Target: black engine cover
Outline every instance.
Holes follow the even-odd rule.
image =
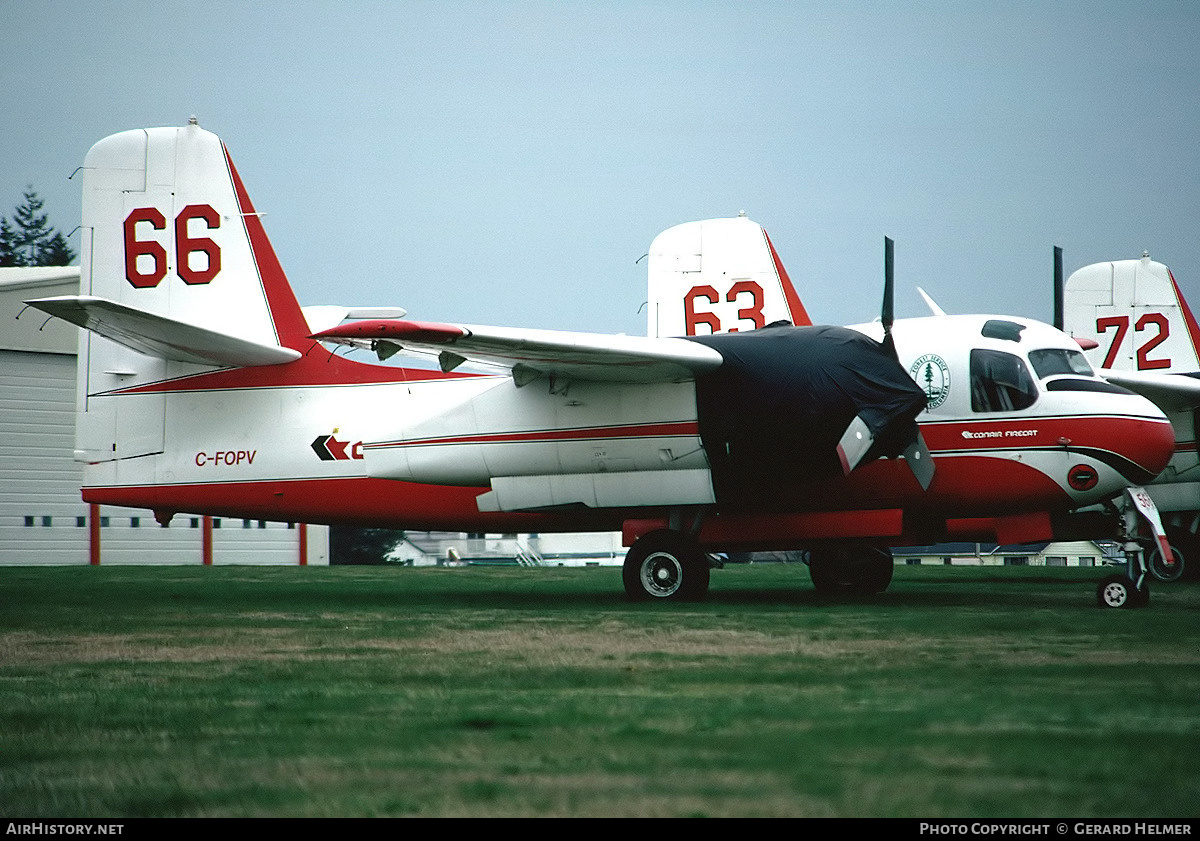
[[[859,415],[871,431],[876,442],[865,460],[898,455],[917,436],[915,418],[926,407],[926,396],[887,348],[850,328],[827,326],[798,327],[778,326],[747,332],[696,337],[692,340],[719,350],[725,361],[719,369],[696,378],[700,434],[710,462],[718,504],[724,508],[787,508],[791,492],[811,482],[843,475],[836,446],[851,421]]]

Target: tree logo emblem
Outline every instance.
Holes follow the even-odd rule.
[[[925,392],[927,399],[927,409],[932,410],[943,404],[948,395],[950,387],[950,376],[948,367],[942,358],[934,354],[927,354],[918,358],[909,369],[909,373],[917,384]]]

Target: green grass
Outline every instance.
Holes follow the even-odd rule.
[[[616,568],[0,568],[0,816],[9,817],[268,816],[657,816],[1200,817],[1200,585],[1158,585],[1147,610],[1106,610],[1095,607],[1094,584],[1103,570],[900,568],[890,591],[871,601],[829,602],[817,598],[802,566],[754,565],[715,571],[709,600],[689,605],[626,603]]]

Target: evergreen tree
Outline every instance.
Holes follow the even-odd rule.
[[[68,244],[65,236],[60,232],[56,231],[47,241],[39,245],[37,249],[37,266],[68,266],[75,257],[75,254]]]
[[[16,234],[6,217],[0,216],[0,267],[13,267],[22,265],[16,242]]]
[[[0,267],[43,266],[65,266],[70,264],[76,256],[62,233],[56,231],[48,222],[48,215],[42,211],[44,202],[30,185],[23,194],[23,203],[15,208],[12,222],[0,215]]]
[[[24,192],[24,202],[14,209],[14,221],[16,225],[16,247],[20,254],[21,265],[39,265],[37,260],[39,247],[51,237],[53,229],[48,225],[48,215],[40,212],[44,205],[43,201],[29,185]]]

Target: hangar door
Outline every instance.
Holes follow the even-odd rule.
[[[76,357],[72,354],[36,353],[0,350],[0,564],[55,564],[86,563],[88,558],[87,508],[80,496],[82,469],[74,460],[74,444]]]

